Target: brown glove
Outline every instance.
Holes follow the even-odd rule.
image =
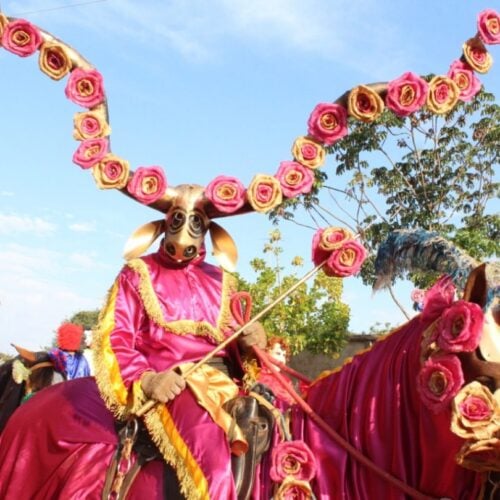
[[[263,326],[260,322],[255,322],[247,327],[242,333],[238,339],[238,344],[243,353],[244,353],[250,350],[252,346],[256,346],[264,350],[267,345],[267,336]]]
[[[151,399],[164,403],[174,399],[185,387],[186,383],[183,377],[173,370],[169,370],[157,373],[151,371],[145,372],[141,378],[141,386],[146,396]]]

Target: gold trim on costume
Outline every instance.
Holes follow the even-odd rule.
[[[165,321],[160,303],[153,286],[146,263],[141,258],[130,260],[127,265],[139,275],[139,287],[138,291],[141,298],[148,317],[158,325],[175,334],[182,335],[190,334],[208,336],[220,343],[224,340],[223,332],[229,325],[231,320],[230,303],[229,297],[236,288],[234,277],[223,271],[223,279],[221,297],[221,304],[216,327],[205,321],[200,322],[191,320]]]
[[[149,433],[153,441],[158,447],[167,463],[173,467],[180,483],[181,491],[188,499],[209,499],[208,486],[208,482],[197,462],[179,433],[172,418],[170,413],[165,405],[156,405],[156,407],[145,415],[144,420]]]
[[[105,306],[100,313],[97,329],[93,332],[94,352],[95,377],[101,396],[104,400],[108,408],[119,418],[123,418],[130,413],[130,408],[129,393],[122,379],[117,359],[112,349],[109,337],[115,325],[114,318],[116,298],[118,291],[118,281],[117,279],[108,293]]]

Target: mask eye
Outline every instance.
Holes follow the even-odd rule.
[[[199,236],[203,234],[204,230],[204,226],[202,217],[198,214],[193,214],[189,216],[189,228],[191,233],[195,236]]]
[[[171,219],[170,228],[172,231],[176,231],[180,229],[185,223],[186,221],[186,217],[184,213],[184,212],[178,210],[173,213]]]

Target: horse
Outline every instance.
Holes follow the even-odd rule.
[[[308,498],[311,492],[318,498],[348,499],[369,498],[401,499],[411,497],[424,499],[441,498],[466,499],[483,497],[493,499],[498,492],[498,473],[500,469],[500,351],[486,353],[483,346],[498,345],[499,330],[498,299],[498,269],[490,276],[489,267],[471,262],[473,269],[469,274],[462,300],[456,301],[450,279],[441,279],[428,293],[429,299],[423,312],[375,343],[370,349],[355,356],[339,369],[321,374],[308,388],[304,398],[311,411],[295,405],[292,410],[292,436],[310,449],[315,462],[315,475],[309,479],[310,490],[301,490],[303,481],[285,481],[271,485],[282,492],[298,486],[296,498]],[[15,493],[16,498],[100,498],[106,481],[106,470],[116,454],[119,441],[115,428],[115,420],[102,401],[92,378],[82,378],[51,387],[24,405],[13,415],[0,439],[0,497],[7,498]],[[477,323],[477,342],[463,349],[445,352],[438,334],[450,312],[464,307],[476,312],[485,308],[486,321]],[[138,471],[126,498],[176,498],[179,493],[175,478],[164,479],[162,460],[153,455]],[[491,411],[468,415],[482,403],[491,404]],[[22,449],[23,463],[20,468],[17,459]],[[135,461],[133,453],[126,462],[127,467]],[[58,410],[57,420],[50,412],[55,406]],[[474,405],[465,405],[472,393]],[[460,317],[456,325],[462,324],[464,317]],[[488,400],[487,393],[496,394]]]
[[[35,353],[16,346],[15,347],[19,355],[13,359],[7,361],[0,366],[0,433],[2,432],[8,420],[17,407],[21,405],[23,401],[31,397],[43,389],[57,383],[65,380],[65,376],[56,370],[47,353],[43,351]]]

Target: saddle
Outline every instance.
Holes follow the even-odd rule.
[[[254,481],[256,467],[264,453],[268,450],[271,440],[274,418],[270,410],[250,396],[240,396],[228,401],[223,408],[233,417],[234,426],[239,425],[249,445],[247,453],[238,457],[232,456],[232,471],[239,500],[249,500]],[[161,454],[152,441],[143,423],[137,419],[133,419],[127,422],[117,422],[117,428],[119,439],[118,448],[106,474],[105,484],[102,495],[102,500],[122,500],[126,498],[128,492],[141,468],[149,461],[157,459],[162,460]],[[171,500],[184,498],[178,488],[171,488],[172,483],[178,486],[177,479],[173,473],[171,467],[166,464],[165,481],[166,486],[165,497]],[[132,461],[132,452],[136,453],[137,459]],[[229,437],[231,440],[231,428]]]

